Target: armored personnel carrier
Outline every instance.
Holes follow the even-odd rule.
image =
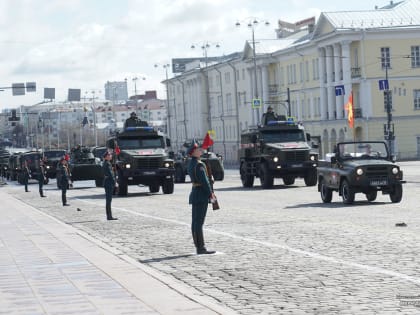
[[[101,164],[99,159],[95,158],[89,147],[79,146],[73,148],[70,153],[69,168],[71,175],[71,181],[91,180],[95,180],[96,187],[100,187],[103,186],[103,179],[104,177]],[[57,177],[60,177],[60,172],[57,172]],[[57,183],[59,183],[59,178],[57,178]]]
[[[128,194],[128,185],[138,185],[140,184],[148,186],[150,192],[154,193],[158,192],[161,186],[164,194],[172,194],[174,190],[174,161],[169,158],[169,154],[170,140],[162,133],[153,129],[153,127],[145,126],[145,122],[143,121],[135,126],[126,126],[122,131],[117,133],[107,141],[107,147],[116,151],[114,158],[115,167],[117,175],[118,186],[118,194],[124,196]]]
[[[240,175],[243,187],[253,187],[255,177],[260,178],[261,186],[265,189],[271,188],[274,183],[274,178],[282,178],[285,185],[292,185],[298,177],[304,178],[306,186],[314,186],[317,182],[317,172],[318,154],[312,151],[308,141],[310,141],[310,135],[305,133],[303,126],[291,120],[284,120],[280,121],[270,121],[268,125],[252,127],[245,131],[241,135],[241,146],[239,151],[240,163]]]

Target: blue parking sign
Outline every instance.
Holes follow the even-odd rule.
[[[388,80],[379,80],[379,90],[387,90],[389,89],[389,85]]]

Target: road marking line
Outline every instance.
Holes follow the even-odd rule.
[[[240,236],[226,232],[218,231],[213,229],[205,228],[203,230],[216,234],[221,235],[235,239],[241,240],[246,242],[265,246],[266,247],[283,249],[302,256],[305,256],[316,259],[329,262],[335,264],[340,264],[345,266],[363,270],[376,274],[382,274],[417,284],[420,284],[420,278],[413,277],[408,275],[379,267],[371,266],[323,255],[315,252],[312,252],[295,248],[285,245],[262,241]],[[190,224],[185,222],[172,219],[168,219],[156,216],[141,213],[119,207],[112,207],[124,212],[130,213],[135,215],[157,220],[186,226],[190,226]],[[94,202],[78,199],[80,201],[95,205],[97,205]]]

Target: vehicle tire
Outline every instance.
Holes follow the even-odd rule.
[[[320,186],[320,190],[321,198],[324,203],[330,203],[332,199],[333,191],[332,189],[328,188],[324,179],[322,179],[321,182]]]
[[[173,178],[169,179],[165,179],[163,182],[162,186],[162,190],[164,194],[172,194],[174,191],[174,182]]]
[[[288,176],[283,177],[283,181],[284,185],[293,185],[295,182],[295,177],[290,175],[286,175]],[[305,182],[306,184],[306,180],[305,178]]]
[[[268,189],[273,187],[274,181],[274,177],[271,175],[267,166],[267,164],[263,163],[262,163],[260,167],[260,179],[261,185],[264,189]]]
[[[395,184],[394,187],[393,191],[390,194],[390,198],[393,204],[394,203],[399,203],[402,199],[403,191],[402,184],[398,183],[399,184]]]
[[[224,177],[224,171],[219,171],[221,172],[215,172],[213,173],[213,177],[215,181],[223,181]]]
[[[181,166],[177,166],[175,169],[175,183],[185,183],[185,174],[183,168]]]
[[[246,163],[242,163],[240,169],[240,175],[243,187],[244,187],[248,188],[253,187],[254,181],[254,176],[246,173]]]
[[[365,194],[366,195],[366,199],[370,202],[375,201],[377,197],[377,192],[378,191],[375,190],[371,191]]]
[[[95,179],[95,183],[96,187],[103,187],[103,178],[99,179]]]
[[[341,194],[343,201],[344,204],[352,204],[354,201],[355,197],[355,193],[352,188],[349,184],[347,180],[344,180],[340,188],[341,190]]]
[[[159,192],[160,186],[158,184],[154,183],[150,185],[149,186],[149,192],[151,193],[155,193]]]
[[[305,177],[304,180],[306,186],[315,186],[317,183],[317,174],[316,170],[312,170],[308,172]]]
[[[122,176],[119,175],[118,178],[118,195],[121,196],[127,196],[128,192],[128,184],[127,179]]]

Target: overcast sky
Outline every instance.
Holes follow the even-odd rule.
[[[199,46],[207,42],[212,43],[208,51],[209,56],[227,54],[242,50],[246,40],[251,38],[251,31],[245,26],[235,28],[236,21],[245,22],[251,17],[269,21],[271,26],[259,25],[255,31],[256,39],[274,39],[278,19],[293,22],[313,16],[319,17],[320,12],[373,9],[375,5],[384,6],[390,2],[382,0],[370,1],[363,0],[341,1],[319,0],[117,0],[0,0],[0,87],[7,87],[19,82],[37,82],[37,92],[13,97],[10,89],[0,92],[0,109],[16,107],[20,105],[31,105],[42,101],[44,87],[56,88],[56,101],[65,101],[68,88],[82,89],[81,96],[91,96],[91,90],[103,91],[105,81],[122,81],[127,78],[129,95],[134,94],[133,77],[146,77],[144,81],[137,81],[137,92],[142,94],[146,90],[157,90],[159,98],[165,98],[165,88],[160,82],[165,78],[165,70],[153,65],[170,63],[172,58],[197,57],[204,55],[201,49],[191,49],[192,44]],[[214,47],[217,42],[221,48]]]

